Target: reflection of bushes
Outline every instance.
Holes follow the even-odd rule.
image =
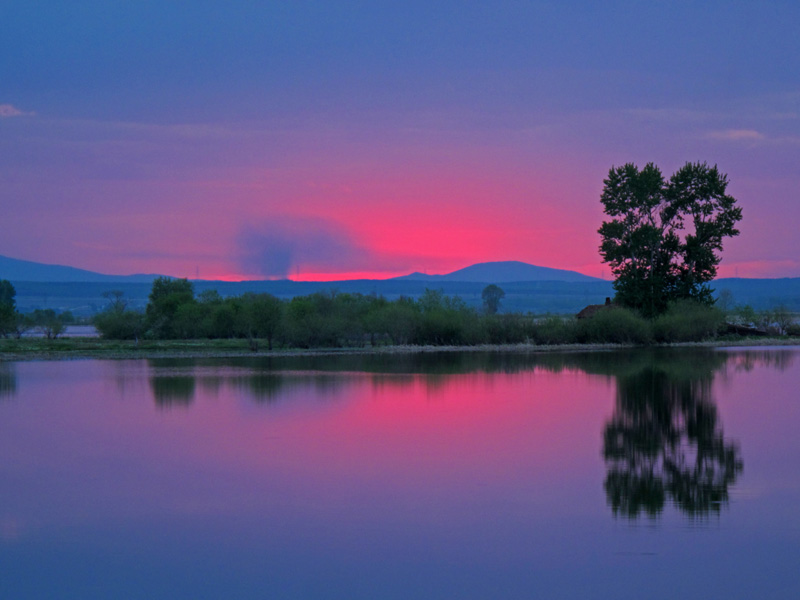
[[[553,352],[439,351],[407,353],[349,354],[330,354],[314,356],[293,356],[245,357],[228,360],[227,364],[252,371],[290,372],[294,371],[315,372],[365,372],[389,374],[416,374],[515,373],[540,369],[556,373],[566,370],[580,370],[589,374],[619,377],[633,375],[657,363],[664,372],[677,377],[698,377],[720,368],[725,362],[738,354],[721,352],[712,349],[700,348],[637,348],[609,351],[575,352],[557,353]],[[197,366],[214,365],[214,361],[198,359],[190,363]],[[174,363],[175,367],[187,367],[189,363],[184,360]],[[152,360],[152,365],[167,366],[162,360]]]
[[[0,363],[0,399],[13,397],[16,393],[17,384],[16,379],[16,374],[13,365]]]
[[[195,377],[163,377],[157,376],[150,379],[151,387],[156,404],[160,406],[181,405],[189,405],[193,401],[195,390]]]
[[[278,374],[259,374],[257,375],[234,378],[232,381],[235,386],[246,391],[258,402],[273,402],[277,399],[285,384],[285,376]]]

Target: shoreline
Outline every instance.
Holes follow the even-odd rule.
[[[669,348],[692,347],[720,348],[784,346],[800,346],[800,338],[749,338],[733,340],[711,340],[700,342],[643,345],[631,344],[565,344],[543,345],[525,343],[521,344],[487,344],[471,346],[414,346],[410,345],[351,348],[286,349],[253,351],[244,346],[238,347],[229,340],[179,341],[149,341],[137,346],[133,342],[124,344],[117,341],[93,339],[91,343],[87,343],[85,338],[60,338],[56,340],[0,340],[0,363],[7,362],[104,359],[111,360],[169,358],[272,358],[356,355],[379,355],[469,352],[504,353],[594,352],[636,348]]]

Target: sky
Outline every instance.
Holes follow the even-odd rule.
[[[0,255],[115,274],[156,273],[203,279],[316,279],[383,278],[413,272],[444,273],[483,261],[516,260],[611,278],[598,252],[602,183],[612,165],[656,163],[667,176],[689,161],[718,164],[744,213],[739,236],[726,241],[719,276],[800,277],[800,4],[793,2],[398,2],[295,1],[290,2],[0,1]]]

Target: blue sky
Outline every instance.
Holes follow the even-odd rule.
[[[281,275],[253,272],[243,241],[261,229],[265,238],[310,240],[294,258],[293,271],[316,277],[451,270],[481,260],[515,259],[599,275],[604,272],[597,251],[602,179],[613,164],[655,162],[668,174],[689,160],[719,164],[745,211],[741,236],[727,243],[722,274],[749,276],[800,276],[797,240],[800,143],[800,7],[794,3],[501,2],[492,4],[344,2],[231,3],[207,2],[18,2],[0,4],[0,175],[7,217],[0,224],[0,254],[114,272],[154,271],[236,278]],[[337,239],[339,253],[313,251],[313,238]]]

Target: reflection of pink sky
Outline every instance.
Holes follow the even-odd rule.
[[[287,373],[269,398],[254,397],[247,372],[186,369],[178,372],[155,370],[145,362],[86,362],[16,364],[17,394],[0,405],[0,453],[4,458],[4,480],[17,482],[0,508],[3,539],[11,542],[43,528],[103,520],[116,521],[167,516],[263,514],[265,518],[295,518],[310,510],[314,515],[362,513],[378,520],[395,513],[398,520],[434,518],[447,521],[454,495],[462,509],[500,502],[510,514],[529,515],[531,510],[546,508],[550,515],[605,510],[603,494],[602,431],[614,407],[614,379],[567,371],[556,373],[539,370],[515,374],[411,375]],[[736,489],[744,497],[778,492],[776,482],[797,486],[796,478],[787,478],[784,468],[797,462],[777,440],[793,440],[798,415],[786,414],[786,392],[800,385],[793,363],[781,372],[754,362],[751,372],[739,370],[740,351],[715,380],[714,392],[725,437],[741,444],[746,474]],[[152,375],[196,377],[192,403],[156,406],[148,378]],[[755,399],[771,418],[753,420]],[[414,515],[414,509],[424,506],[436,515]]]
[[[732,350],[733,358],[726,366],[727,375],[718,377],[714,386],[714,396],[719,402],[720,419],[726,435],[740,444],[745,465],[743,475],[733,493],[744,501],[767,497],[778,497],[790,490],[800,490],[800,471],[796,468],[800,461],[800,446],[789,442],[797,439],[797,427],[800,422],[800,403],[786,399],[796,397],[796,390],[800,389],[800,367],[796,348],[777,348],[770,351],[752,349],[748,361],[743,353]],[[774,519],[795,523],[797,518],[796,506],[774,501],[769,509]],[[768,353],[789,356],[790,360],[783,370],[763,367],[763,356]]]
[[[316,585],[324,591],[367,583],[404,591],[409,582],[467,582],[455,593],[442,593],[438,597],[490,597],[501,585],[506,598],[523,588],[562,591],[577,571],[584,581],[627,581],[630,598],[652,583],[653,572],[641,572],[655,553],[696,578],[683,591],[702,589],[712,597],[735,563],[744,581],[755,581],[766,568],[794,574],[797,544],[792,532],[797,503],[797,418],[792,393],[800,383],[794,364],[780,373],[756,360],[751,371],[737,371],[741,349],[715,379],[712,389],[726,441],[740,444],[744,468],[720,517],[693,520],[667,509],[659,519],[630,522],[612,517],[604,490],[603,432],[615,406],[615,379],[576,371],[421,376],[356,373],[287,373],[280,388],[265,382],[253,385],[251,372],[210,367],[153,367],[142,361],[13,363],[17,393],[0,403],[0,553],[14,562],[16,577],[43,571],[49,581],[96,581],[98,565],[109,564],[118,576],[109,585],[195,585],[199,596],[206,592],[205,571],[221,579],[218,589],[258,582],[258,591]],[[196,374],[192,404],[157,407],[154,399],[150,376],[189,377]],[[665,575],[659,589],[674,590],[674,580]],[[589,582],[574,597],[592,597]]]
[[[115,387],[113,366],[85,363],[76,366],[82,375],[73,379],[68,397],[58,394],[64,382],[36,380],[36,367],[20,366],[20,394],[14,403],[19,409],[6,417],[0,448],[9,465],[27,481],[3,507],[5,522],[38,525],[161,514],[223,514],[263,510],[289,502],[326,501],[329,510],[340,510],[350,500],[359,505],[379,498],[403,512],[414,499],[439,497],[450,486],[474,496],[470,503],[515,489],[526,506],[552,503],[565,487],[591,487],[591,506],[602,509],[599,425],[609,410],[614,387],[604,379],[578,374],[536,372],[519,375],[448,375],[429,381],[420,376],[329,375],[336,386],[319,388],[299,381],[279,391],[277,404],[255,404],[245,382],[198,380],[192,405],[157,409],[145,378],[148,371],[132,361],[123,367],[129,374]],[[39,416],[32,420],[25,415],[30,410]]]

